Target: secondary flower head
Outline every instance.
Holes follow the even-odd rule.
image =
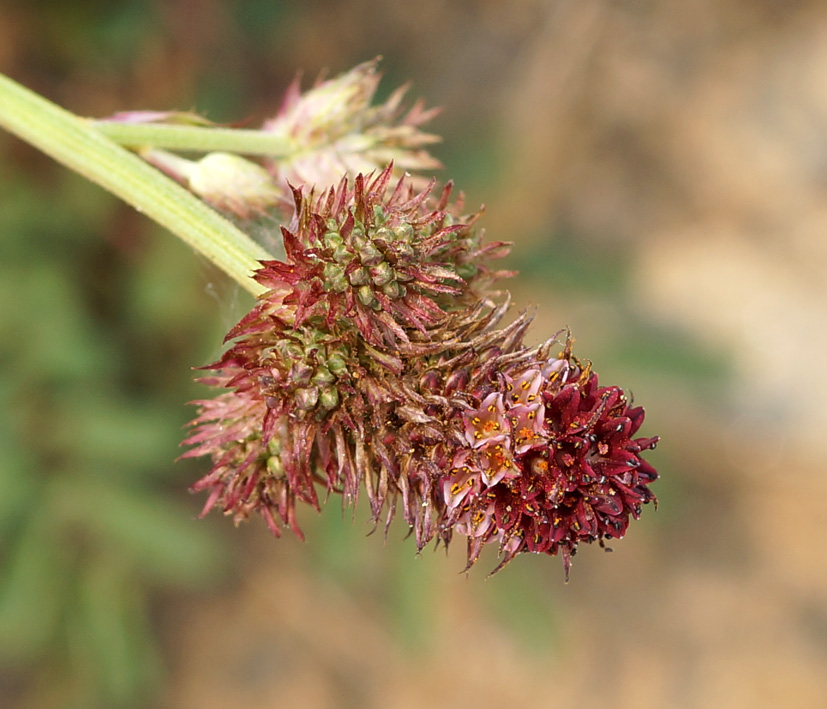
[[[408,87],[399,87],[384,103],[372,105],[380,79],[377,58],[325,82],[320,79],[311,89],[302,93],[298,77],[288,88],[278,113],[258,130],[245,129],[240,143],[228,127],[218,125],[197,113],[176,111],[133,111],[119,113],[102,120],[101,124],[124,124],[149,129],[130,136],[142,157],[220,210],[246,221],[264,212],[281,217],[290,212],[290,185],[315,187],[318,192],[334,186],[345,176],[350,179],[361,173],[368,174],[393,164],[396,177],[409,172],[415,175],[409,178],[419,189],[428,184],[428,180],[415,174],[441,168],[441,164],[425,148],[441,139],[421,129],[439,110],[425,108],[420,100],[404,111],[403,100]],[[210,152],[200,160],[192,160],[154,146],[159,139],[152,128],[172,131],[162,134],[161,143],[175,146],[171,150],[202,151],[221,150],[225,152]],[[261,155],[262,165],[249,158]],[[183,135],[175,134],[174,128],[185,130]]]
[[[337,184],[342,175],[352,175],[371,172],[393,162],[399,171],[437,170],[442,165],[423,148],[440,139],[419,129],[439,111],[432,109],[426,111],[421,103],[417,103],[405,114],[401,106],[407,86],[396,90],[383,105],[371,106],[381,75],[377,72],[378,58],[360,65],[336,78],[319,82],[311,89],[302,94],[298,78],[289,89],[278,114],[264,124],[264,130],[282,134],[299,149],[292,155],[273,163],[272,167],[281,179],[292,184],[307,184],[322,189]]]

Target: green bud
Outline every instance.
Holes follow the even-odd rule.
[[[347,372],[347,362],[344,356],[338,353],[333,353],[327,360],[327,368],[337,377]]]
[[[397,238],[404,241],[408,241],[412,238],[414,234],[414,230],[411,224],[406,222],[402,222],[393,228],[393,232]]]
[[[327,263],[324,268],[324,275],[325,279],[324,286],[325,291],[330,292],[343,292],[349,288],[349,284],[343,268],[335,264]]]
[[[319,399],[319,388],[314,386],[315,387],[304,388],[296,390],[294,397],[298,409],[305,411],[310,411],[315,407]]]
[[[391,281],[395,279],[395,273],[393,268],[386,261],[382,261],[370,269],[370,273],[371,279],[376,286],[383,286]]]
[[[319,399],[319,407],[326,410],[331,410],[337,407],[339,403],[339,394],[337,388],[327,388],[321,392]]]
[[[396,281],[392,281],[383,285],[382,288],[383,293],[389,297],[394,299],[404,297],[408,291],[403,285]]]
[[[365,236],[365,232],[361,226],[357,226],[352,229],[351,235],[351,242],[355,250],[358,250],[362,248],[366,242]]]
[[[316,374],[313,376],[312,381],[315,384],[327,384],[332,383],[335,379],[335,377],[328,368],[321,366],[316,370]]]
[[[343,244],[334,248],[333,255],[334,260],[343,265],[348,263],[353,257],[353,253]]]
[[[373,289],[370,285],[365,285],[358,288],[357,295],[362,304],[373,309],[379,309],[380,305],[374,294]]]
[[[346,278],[343,273],[341,277],[330,282],[329,290],[335,292],[340,293],[344,292],[349,289],[350,286]]]
[[[309,384],[314,373],[313,368],[302,362],[296,362],[293,366],[290,373],[290,379],[294,384],[299,385]]]
[[[382,261],[383,255],[372,242],[367,242],[359,251],[359,256],[362,264],[366,266],[370,266]]]
[[[340,277],[344,276],[344,269],[340,266],[338,264],[327,262],[324,267],[323,273],[326,281],[330,281]]]
[[[363,286],[368,283],[369,279],[368,271],[364,268],[360,267],[351,272],[348,277],[349,282],[354,286]]]
[[[324,236],[324,243],[330,248],[336,248],[342,246],[344,243],[343,237],[336,231],[327,231]]]
[[[384,226],[377,229],[374,233],[374,239],[382,240],[389,243],[395,239],[395,235],[392,230]]]

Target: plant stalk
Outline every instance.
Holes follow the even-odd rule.
[[[170,150],[200,152],[223,152],[274,157],[284,157],[296,152],[290,141],[282,135],[265,131],[151,123],[133,123],[95,120],[89,122],[98,131],[118,144],[135,148],[150,147]]]
[[[79,118],[0,73],[0,125],[64,165],[109,191],[172,232],[228,274],[254,295],[259,295],[264,289],[250,277],[261,261],[274,258],[268,252],[216,212],[175,182],[98,131],[99,123]]]

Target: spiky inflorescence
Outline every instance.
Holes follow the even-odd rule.
[[[522,344],[529,319],[523,315],[506,328],[496,328],[508,305],[494,306],[485,287],[502,272],[489,271],[484,261],[505,251],[505,244],[482,245],[470,219],[460,219],[446,189],[437,200],[411,190],[404,179],[390,189],[390,167],[372,178],[357,176],[352,187],[345,181],[316,198],[295,189],[296,217],[283,231],[287,260],[266,262],[254,278],[268,289],[254,309],[227,335],[233,342],[207,382],[229,390],[213,401],[203,402],[188,443],[196,447],[186,455],[211,455],[214,467],[193,489],[210,491],[205,511],[217,506],[240,521],[258,510],[276,535],[282,523],[300,534],[294,514],[297,500],[318,508],[318,491],[342,493],[344,504],[354,504],[364,485],[375,521],[389,523],[399,505],[421,549],[434,538],[448,545],[455,533],[467,537],[469,569],[489,542],[498,546],[503,566],[521,552],[561,554],[567,571],[579,543],[619,538],[653,496],[648,486],[657,475],[640,454],[656,445],[655,438],[633,438],[644,417],[618,387],[599,387],[596,375],[572,356],[570,340],[554,357],[555,338],[537,349]]]

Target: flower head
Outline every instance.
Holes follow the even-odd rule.
[[[282,134],[293,144],[301,148],[289,157],[273,164],[273,168],[284,182],[314,186],[321,190],[336,185],[343,175],[367,174],[392,162],[400,172],[438,169],[442,165],[423,148],[428,145],[439,141],[439,137],[421,131],[420,127],[439,111],[426,109],[418,102],[404,116],[401,106],[407,87],[403,87],[394,92],[383,105],[370,106],[382,75],[377,72],[378,59],[364,63],[333,79],[318,82],[313,88],[302,94],[298,78],[289,88],[277,115],[264,124],[264,130]]]

